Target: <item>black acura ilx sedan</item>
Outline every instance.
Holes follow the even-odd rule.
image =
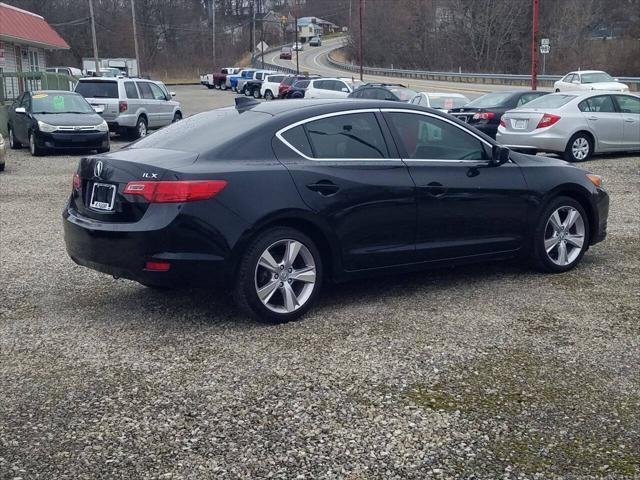
[[[600,177],[560,160],[511,152],[468,125],[437,111],[407,104],[373,100],[301,100],[294,105],[276,102],[262,103],[241,96],[236,106],[195,115],[149,136],[115,153],[81,158],[63,218],[66,246],[74,262],[114,276],[131,279],[148,286],[165,287],[217,285],[232,291],[238,304],[247,312],[266,322],[286,322],[300,317],[317,301],[323,283],[446,265],[523,256],[544,272],[564,272],[576,266],[590,245],[605,239],[609,199]]]

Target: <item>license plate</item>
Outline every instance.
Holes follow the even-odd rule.
[[[111,184],[95,183],[93,185],[90,201],[90,207],[98,210],[109,211],[113,210],[116,191],[116,186]]]
[[[513,128],[516,129],[526,129],[528,121],[525,119],[517,119],[513,121]]]

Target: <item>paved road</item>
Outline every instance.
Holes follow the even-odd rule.
[[[519,89],[523,87],[476,84],[452,82],[427,81],[413,79],[368,75],[364,75],[364,80],[371,82],[398,82],[420,91],[443,92],[451,92],[462,93],[472,99],[490,91]],[[343,44],[344,38],[327,39],[321,47],[308,47],[299,54],[299,70],[324,76],[335,76],[344,77],[356,74],[335,68],[328,63],[327,57],[330,51]],[[296,69],[296,61],[295,56],[290,60],[279,60],[279,51],[265,54],[265,62]]]

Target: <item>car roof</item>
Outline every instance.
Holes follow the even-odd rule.
[[[577,74],[594,73],[607,73],[601,70],[578,70],[580,71],[576,71],[570,72],[566,75],[571,74]]]
[[[264,102],[256,103],[252,110],[258,112],[266,113],[275,116],[293,114],[297,114],[303,111],[310,116],[317,114],[322,114],[326,110],[338,112],[343,111],[363,109],[398,108],[420,110],[424,111],[424,107],[420,107],[401,102],[367,99],[298,99],[294,101]]]

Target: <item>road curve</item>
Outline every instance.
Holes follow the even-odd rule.
[[[386,82],[401,83],[418,91],[461,93],[472,99],[490,91],[524,89],[522,87],[476,84],[453,82],[429,81],[424,80],[368,75],[364,74],[364,80],[368,82]],[[299,53],[299,71],[331,77],[353,77],[358,78],[358,74],[336,68],[329,63],[327,59],[329,52],[343,45],[344,37],[326,39],[321,47],[311,47],[305,44],[305,50]],[[295,54],[291,60],[280,59],[278,51],[265,54],[265,63],[296,69],[296,59]]]

